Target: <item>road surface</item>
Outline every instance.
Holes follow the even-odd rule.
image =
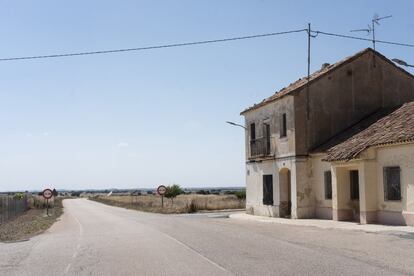
[[[414,237],[396,233],[382,234],[372,234],[355,231],[327,230],[314,228],[262,223],[224,218],[216,214],[166,215],[144,213],[105,205],[84,199],[64,200],[65,214],[47,232],[28,241],[16,243],[0,243],[0,275],[198,275],[330,275],[334,274],[351,275],[414,275]]]

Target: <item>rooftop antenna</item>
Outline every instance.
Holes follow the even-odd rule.
[[[390,18],[393,16],[391,15],[381,17],[377,14],[374,14],[374,15],[371,21],[371,25],[368,25],[368,27],[363,29],[359,29],[351,30],[351,32],[365,32],[368,34],[366,35],[372,34],[372,37],[373,49],[376,50],[376,45],[375,30],[375,26],[380,24],[379,22],[384,19]]]

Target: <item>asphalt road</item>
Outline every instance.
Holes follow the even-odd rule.
[[[16,243],[0,243],[0,275],[198,275],[338,275],[389,275],[414,274],[414,237],[396,233],[382,234],[374,234],[355,231],[327,230],[315,228],[262,223],[225,218],[218,214],[164,215],[144,213],[109,206],[83,199],[64,201],[65,212],[60,221],[53,225],[47,232],[28,241]]]

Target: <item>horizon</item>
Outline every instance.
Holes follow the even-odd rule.
[[[178,184],[185,188],[245,187],[245,139],[243,130],[224,123],[229,120],[244,125],[240,112],[307,74],[307,36],[303,33],[279,36],[148,51],[52,59],[0,62],[0,72],[5,78],[0,84],[0,116],[2,123],[0,130],[3,142],[0,148],[0,191],[42,190],[48,186],[63,190],[119,189],[151,189],[161,184]],[[265,1],[240,2],[236,1],[213,1],[194,3],[190,1],[180,1],[181,5],[165,2],[143,1],[126,1],[117,5],[104,1],[57,3],[50,0],[41,4],[34,2],[23,4],[8,1],[0,13],[0,31],[7,41],[0,46],[0,58],[150,46],[243,36],[301,29],[311,22],[313,29],[367,38],[364,33],[351,33],[350,30],[364,28],[375,14],[392,16],[376,28],[377,39],[407,43],[414,43],[410,35],[414,26],[410,16],[414,3],[409,2],[403,7],[385,1],[363,1],[356,11],[353,3],[335,3],[335,10],[341,10],[340,15],[331,11],[328,1],[284,3]],[[334,63],[361,50],[372,46],[370,42],[318,36],[312,39],[311,73],[318,70],[324,62]],[[377,43],[376,50],[388,58],[400,58],[414,65],[414,57],[409,48]],[[413,68],[402,68],[413,75]]]
[[[81,189],[56,189],[59,192],[76,192],[80,191],[87,192],[92,191],[90,192],[105,191],[130,191],[134,190],[139,191],[156,191],[157,187],[149,188],[137,187],[139,188],[95,188],[91,189],[87,188]],[[245,186],[241,186],[215,187],[211,186],[211,187],[180,187],[184,190],[230,190],[245,189]],[[42,189],[34,189],[32,190],[16,190],[0,191],[0,195],[2,193],[16,193],[23,192],[34,193],[41,192],[44,190]],[[50,189],[54,189],[53,187],[47,187]]]

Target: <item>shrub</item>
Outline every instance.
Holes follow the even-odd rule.
[[[241,201],[246,199],[246,190],[243,190],[235,192],[236,197]]]
[[[168,186],[164,195],[165,197],[170,199],[173,206],[173,202],[174,198],[183,193],[183,192],[180,186],[176,184],[171,185],[173,186]]]
[[[71,195],[73,197],[80,197],[81,193],[82,192],[72,192]]]
[[[189,203],[187,201],[187,205],[186,208],[188,213],[194,213],[198,211],[198,207],[196,203],[195,199],[191,199]]]
[[[196,192],[197,194],[204,195],[209,195],[210,193],[210,191],[208,190],[200,190]]]
[[[15,193],[13,197],[15,199],[22,200],[24,197],[24,193],[18,192],[19,193]]]

